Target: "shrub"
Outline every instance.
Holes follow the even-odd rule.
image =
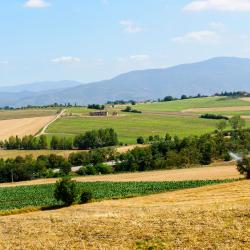
[[[57,201],[61,201],[65,204],[63,205],[69,206],[75,202],[78,196],[78,191],[76,183],[76,181],[73,181],[69,178],[64,178],[59,181],[57,181],[56,186],[54,193],[54,196]]]
[[[89,165],[87,166],[86,167],[86,174],[89,175],[96,175],[97,173],[97,172],[94,166],[90,165]]]
[[[144,144],[144,142],[145,142],[143,137],[141,136],[137,138],[137,144]]]
[[[113,168],[110,166],[106,164],[100,163],[96,165],[95,168],[98,173],[105,174],[109,174],[113,172]]]
[[[93,195],[91,191],[89,190],[84,190],[81,195],[80,200],[82,204],[87,203],[92,199]]]
[[[82,175],[83,176],[87,175],[86,167],[84,166],[82,167],[76,172],[78,175]]]
[[[250,179],[250,158],[245,158],[241,161],[238,161],[237,168],[240,173],[245,175],[247,179]]]

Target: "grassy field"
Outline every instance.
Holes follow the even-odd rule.
[[[14,119],[31,118],[36,117],[51,116],[55,115],[58,111],[58,109],[54,109],[50,108],[52,109],[33,109],[15,110],[0,110],[0,120],[9,120]]]
[[[199,108],[206,108],[227,107],[248,106],[250,106],[250,102],[239,99],[234,98],[218,97],[208,97],[206,98],[198,98],[182,100],[167,102],[154,103],[140,104],[135,105],[135,108],[142,111],[166,111],[171,112],[182,111],[186,109]]]
[[[249,230],[250,226],[250,185],[249,181],[238,181],[238,182],[207,186],[128,199],[116,200],[110,200],[82,205],[51,211],[44,211],[25,214],[0,217],[1,228],[0,233],[0,241],[2,249],[18,249],[20,245],[24,249],[134,249],[229,249],[234,250],[250,248]]]
[[[163,136],[167,133],[171,134],[172,136],[177,135],[181,137],[192,135],[200,135],[214,130],[218,121],[214,120],[210,120],[200,119],[198,114],[187,114],[182,112],[183,110],[197,108],[211,108],[234,107],[238,109],[242,106],[246,108],[250,105],[249,101],[238,99],[219,97],[210,97],[206,98],[200,98],[157,103],[138,104],[132,107],[145,112],[141,114],[123,113],[118,111],[124,108],[124,106],[118,104],[114,109],[119,112],[119,117],[87,117],[88,112],[91,111],[86,108],[71,108],[67,110],[68,113],[72,113],[73,117],[69,116],[63,117],[51,125],[46,131],[50,137],[54,134],[65,136],[73,136],[77,134],[83,133],[89,130],[103,128],[114,128],[118,134],[120,141],[127,144],[135,143],[138,136],[142,136],[147,137],[151,135],[158,135]],[[232,115],[236,114],[245,115],[250,115],[250,110],[231,110],[233,111],[211,112],[214,113]],[[112,112],[112,107],[108,105],[108,111]],[[73,115],[79,113],[79,117]],[[248,122],[248,127],[250,123]]]
[[[145,195],[176,190],[188,188],[193,188],[202,186],[228,182],[231,182],[232,180],[203,180],[199,181],[191,181],[169,182],[99,182],[77,183],[79,190],[85,188],[92,191],[94,200],[101,200]],[[61,203],[55,200],[53,194],[54,194],[55,184],[50,184],[46,185],[24,186],[11,187],[7,188],[0,188],[0,210],[7,210],[18,209],[27,207],[32,206],[45,207],[52,206],[61,205]]]
[[[126,114],[126,115],[115,117],[89,117],[77,118],[65,117],[58,120],[48,128],[47,132],[51,134],[72,135],[83,133],[89,130],[103,128],[114,128],[118,135],[121,142],[128,143],[135,143],[138,136],[142,136],[159,135],[163,136],[167,133],[174,135],[178,135],[182,137],[190,135],[198,135],[214,131],[217,121],[213,120],[198,119],[198,117],[166,116],[150,114]]]

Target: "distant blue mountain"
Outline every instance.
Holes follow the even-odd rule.
[[[108,80],[85,84],[77,83],[73,86],[62,88],[39,89],[35,84],[30,85],[33,89],[37,89],[36,93],[31,93],[25,92],[15,93],[15,97],[11,97],[11,93],[0,93],[0,106],[7,105],[13,106],[50,104],[55,102],[62,103],[68,102],[81,104],[98,103],[104,103],[109,100],[116,100],[120,99],[129,100],[141,100],[161,98],[165,96],[170,95],[177,97],[183,94],[190,95],[194,95],[199,93],[208,95],[223,91],[250,91],[250,59],[235,58],[227,57],[220,57],[204,61],[190,64],[185,64],[163,69],[155,69],[135,71],[120,75],[112,79]],[[60,82],[57,82],[57,86],[60,86]],[[47,84],[52,86],[52,83]]]

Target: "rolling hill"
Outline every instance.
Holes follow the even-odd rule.
[[[140,100],[161,98],[167,95],[178,96],[182,94],[190,95],[194,95],[198,93],[210,95],[222,91],[250,91],[250,59],[223,57],[219,57],[200,62],[189,64],[185,64],[163,69],[155,69],[135,71],[129,72],[108,80],[84,84],[77,83],[72,85],[64,82],[63,87],[58,87],[61,83],[43,83],[43,86],[49,86],[50,88],[34,87],[38,84],[29,85],[29,88],[21,88],[21,92],[10,93],[14,91],[0,92],[0,106],[11,105],[9,106],[39,105],[50,104],[55,102],[62,103],[68,102],[81,104],[98,103],[104,103],[109,100],[123,99],[128,100],[132,99],[136,100]],[[34,93],[29,89],[38,89]]]

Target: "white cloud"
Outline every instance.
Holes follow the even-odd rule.
[[[45,8],[51,6],[51,4],[43,0],[27,0],[27,2],[23,5],[27,8]]]
[[[128,33],[135,33],[142,32],[143,30],[143,29],[132,21],[130,20],[121,20],[120,23],[124,28],[124,31]]]
[[[67,63],[77,63],[81,61],[80,58],[76,57],[68,56],[64,56],[62,57],[56,58],[52,60],[50,60],[54,63],[62,64]]]
[[[219,36],[216,32],[208,30],[202,30],[204,31],[200,31],[192,32],[188,33],[182,36],[176,37],[172,39],[173,42],[178,43],[194,43],[192,42],[199,43],[214,43],[218,42],[220,37]]]
[[[191,2],[184,7],[184,11],[190,11],[194,12],[205,11],[229,11],[233,12],[234,11],[243,12],[250,11],[250,0],[196,0]]]

